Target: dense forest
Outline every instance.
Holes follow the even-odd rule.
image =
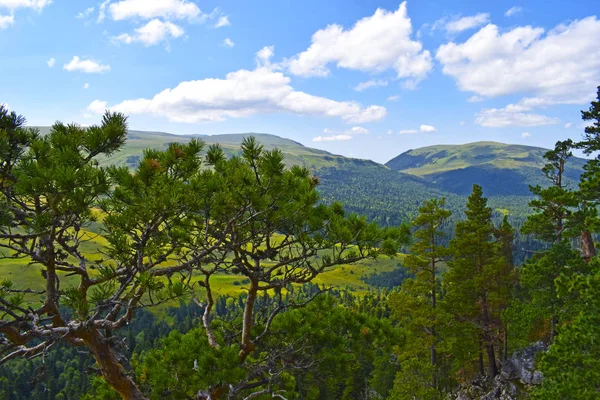
[[[87,127],[57,123],[45,134],[26,126],[24,118],[0,105],[0,399],[502,399],[596,399],[600,397],[600,263],[594,239],[600,231],[600,86],[597,98],[581,115],[587,126],[580,141],[562,140],[544,155],[543,184],[532,186],[528,206],[518,205],[519,212],[502,212],[501,196],[488,201],[484,186],[473,184],[467,199],[433,192],[423,198],[421,179],[407,175],[405,184],[382,193],[379,187],[335,186],[336,169],[323,169],[317,177],[306,167],[286,165],[281,150],[267,150],[253,137],[245,138],[237,155],[229,156],[220,146],[193,139],[185,143],[172,143],[164,150],[146,149],[135,168],[106,165],[100,162],[119,152],[127,139],[127,117],[107,111],[99,125]],[[328,271],[362,261],[399,258],[403,265],[392,272],[374,273],[363,279],[379,289],[359,294],[314,281]],[[42,286],[22,286],[10,271],[18,263],[39,269]],[[576,185],[566,183],[575,148],[590,156]],[[217,295],[217,287],[232,276],[242,295]],[[335,194],[353,190],[363,194],[352,203],[340,205]],[[318,187],[327,185],[331,198],[322,198]],[[520,368],[527,353],[531,368]]]

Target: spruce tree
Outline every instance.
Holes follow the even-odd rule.
[[[444,303],[449,312],[453,314],[453,323],[459,332],[464,324],[473,327],[475,336],[470,338],[471,344],[465,339],[457,341],[458,345],[485,350],[487,357],[488,377],[493,378],[498,372],[495,347],[496,336],[500,323],[501,301],[503,289],[513,277],[512,271],[506,268],[506,260],[502,253],[502,246],[494,240],[494,227],[492,223],[492,210],[487,204],[487,199],[483,197],[482,188],[474,184],[472,194],[469,196],[465,213],[467,219],[456,224],[455,238],[451,241],[450,250],[453,258],[444,277],[445,298]],[[482,375],[484,371],[483,354],[480,353],[479,369]]]
[[[438,330],[439,310],[437,305],[439,298],[439,263],[447,258],[448,251],[444,244],[443,226],[452,213],[445,208],[445,198],[429,200],[419,208],[419,216],[411,223],[416,230],[413,235],[416,240],[410,249],[411,254],[406,257],[405,263],[412,271],[415,277],[405,281],[400,292],[391,295],[390,301],[393,312],[402,322],[411,338],[401,355],[403,359],[401,370],[398,374],[394,391],[396,398],[412,398],[417,390],[420,398],[439,398],[441,393],[438,352],[438,346],[441,339]],[[429,361],[425,355],[429,352]]]

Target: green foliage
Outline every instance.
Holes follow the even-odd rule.
[[[453,258],[444,277],[444,286],[445,292],[444,305],[447,311],[453,315],[451,323],[460,331],[465,331],[465,327],[459,326],[466,324],[474,326],[476,337],[465,336],[463,341],[456,342],[459,346],[486,349],[489,376],[493,377],[497,373],[496,356],[494,349],[497,333],[502,327],[500,316],[508,304],[510,289],[514,282],[515,274],[511,260],[505,259],[506,250],[502,242],[493,241],[496,231],[491,220],[492,212],[483,196],[481,187],[474,185],[472,194],[469,198],[465,212],[467,219],[457,224],[455,237],[450,246]],[[463,366],[475,360],[465,359],[457,361]],[[509,235],[512,230],[507,226],[500,230]],[[479,372],[483,374],[482,365]]]
[[[414,233],[415,241],[411,247],[411,254],[406,257],[405,263],[412,271],[415,277],[404,282],[400,291],[390,295],[390,305],[394,315],[406,329],[409,343],[399,356],[401,369],[396,378],[394,389],[395,398],[412,398],[435,399],[440,398],[444,390],[448,390],[441,378],[440,369],[443,364],[444,348],[439,330],[440,320],[444,319],[443,311],[437,305],[440,298],[439,263],[445,260],[448,255],[448,249],[439,243],[444,236],[442,228],[452,213],[445,208],[445,198],[440,200],[434,199],[428,201],[419,208],[420,214],[411,224],[417,229]]]

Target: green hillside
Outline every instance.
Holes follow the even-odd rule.
[[[483,186],[488,196],[525,196],[529,194],[529,185],[544,184],[544,177],[540,169],[545,163],[543,156],[548,149],[530,146],[506,144],[494,142],[477,142],[461,145],[442,145],[430,146],[412,150],[403,153],[386,163],[389,168],[426,179],[430,183],[438,185],[440,189],[464,196],[470,192],[472,183],[476,183]],[[578,179],[586,160],[574,157],[570,160],[566,176],[573,182]]]

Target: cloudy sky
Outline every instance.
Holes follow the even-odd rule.
[[[556,140],[582,136],[581,108],[587,108],[600,82],[600,23],[597,0],[490,1],[410,0],[405,2],[361,0],[294,1],[234,0],[223,2],[192,0],[0,0],[0,101],[28,118],[30,125],[48,125],[57,120],[93,125],[106,108],[128,113],[132,129],[201,134],[264,132],[291,138],[307,145],[346,155],[384,162],[407,149],[433,144],[489,140],[551,147]]]

